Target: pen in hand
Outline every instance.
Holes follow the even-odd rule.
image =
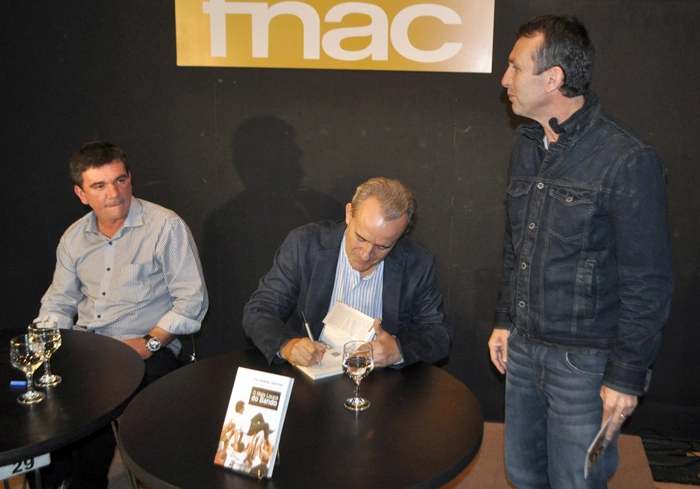
[[[308,321],[304,312],[305,311],[301,311],[301,315],[309,338],[311,341],[315,343]],[[318,365],[322,368],[323,368],[321,360],[320,362],[319,360]]]

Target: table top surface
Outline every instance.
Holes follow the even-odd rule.
[[[72,330],[62,330],[62,345],[51,358],[51,371],[62,377],[62,382],[54,387],[43,387],[37,389],[46,393],[46,398],[38,404],[24,405],[17,403],[16,399],[26,388],[10,388],[10,380],[25,380],[24,372],[12,367],[9,354],[10,338],[27,330],[0,330],[0,457],[1,466],[47,453],[84,437],[107,425],[121,414],[142,383],[144,375],[144,364],[139,355],[127,345],[117,340],[101,335]],[[36,380],[43,372],[42,365],[33,375]]]
[[[483,414],[477,399],[463,383],[439,368],[422,363],[399,369],[378,369],[362,382],[361,394],[372,403],[368,410],[357,413],[345,410],[343,401],[352,395],[353,383],[347,376],[337,376],[313,381],[288,364],[270,366],[258,350],[246,350],[206,359],[180,369],[158,380],[136,396],[125,411],[120,423],[120,433],[126,466],[148,486],[155,488],[301,488],[435,488],[447,483],[467,466],[479,449],[483,433]],[[214,464],[214,459],[238,366],[290,376],[295,380],[279,446],[278,460],[272,478],[259,481]]]

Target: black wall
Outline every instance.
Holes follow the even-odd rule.
[[[598,51],[593,84],[608,112],[626,122],[661,151],[669,169],[670,215],[677,281],[671,318],[667,324],[650,391],[629,429],[654,429],[669,436],[700,438],[700,329],[696,325],[700,303],[699,139],[699,92],[700,1],[591,1],[500,0],[496,3],[493,74],[463,74],[214,68],[180,68],[175,65],[174,2],[39,1],[5,3],[0,21],[2,45],[0,86],[2,137],[2,265],[0,272],[3,327],[24,326],[36,315],[40,298],[51,281],[57,241],[67,226],[85,212],[73,193],[66,165],[72,151],[88,140],[108,139],[124,147],[131,160],[135,195],[172,208],[188,222],[199,245],[211,296],[210,312],[197,342],[200,358],[248,346],[240,326],[241,309],[289,229],[322,218],[342,219],[342,207],[361,181],[380,174],[401,179],[419,195],[419,220],[414,235],[436,254],[446,310],[455,335],[447,370],[462,380],[480,397],[487,419],[500,419],[503,411],[503,382],[489,363],[487,347],[501,266],[507,160],[518,121],[512,115],[499,82],[519,24],[540,13],[576,14],[587,24]]]

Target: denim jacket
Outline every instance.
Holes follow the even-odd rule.
[[[673,285],[672,264],[667,217],[666,169],[657,152],[639,139],[630,129],[604,113],[595,93],[589,91],[585,96],[585,105],[562,124],[551,118],[550,125],[560,137],[546,149],[543,142],[544,129],[537,123],[520,126],[517,131],[520,135],[511,154],[504,267],[495,319],[495,328],[515,330],[533,341],[566,350],[608,355],[603,383],[614,390],[639,396],[645,392],[650,376],[649,368],[657,352],[662,328],[668,316]]]

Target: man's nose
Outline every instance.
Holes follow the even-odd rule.
[[[505,72],[503,76],[501,81],[501,85],[506,88],[511,84],[512,78],[510,73],[511,71],[510,66]]]
[[[119,191],[116,185],[112,184],[107,184],[107,196],[110,198],[114,198],[118,196],[119,195]]]
[[[369,244],[370,243],[365,243],[361,249],[361,257],[364,261],[368,261],[372,258],[373,245]]]

